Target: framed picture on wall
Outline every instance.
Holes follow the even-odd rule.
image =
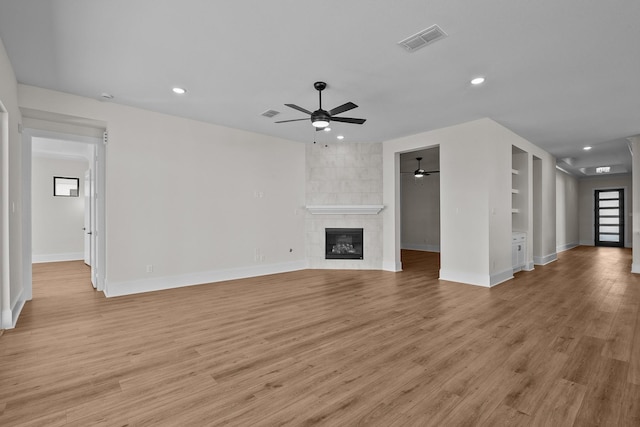
[[[79,197],[79,178],[65,177],[59,177],[53,176],[53,195],[57,197]]]

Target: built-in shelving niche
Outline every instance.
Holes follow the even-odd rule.
[[[512,196],[512,231],[526,231],[528,227],[528,214],[529,210],[528,201],[528,184],[527,180],[529,175],[528,153],[514,146],[512,148],[512,188],[511,192]]]
[[[529,214],[529,188],[528,184],[529,170],[529,154],[513,145],[512,150],[512,188],[511,192],[512,202],[512,265],[514,273],[527,268],[527,237]]]

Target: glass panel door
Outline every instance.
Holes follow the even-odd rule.
[[[595,246],[607,246],[624,247],[624,189],[617,189],[615,190],[595,190]]]

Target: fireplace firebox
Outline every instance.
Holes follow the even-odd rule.
[[[325,259],[363,259],[363,228],[325,228],[325,235],[326,248],[325,253]]]

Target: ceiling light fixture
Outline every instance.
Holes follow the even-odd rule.
[[[416,159],[418,162],[418,167],[414,172],[414,176],[418,178],[420,178],[424,176],[425,174],[425,170],[421,168],[420,163],[422,159],[422,157],[416,157]]]
[[[348,102],[337,107],[327,111],[322,108],[322,92],[328,85],[324,82],[314,82],[314,88],[318,91],[319,107],[318,109],[312,112],[294,104],[286,104],[284,105],[309,115],[310,115],[310,120],[313,126],[318,130],[327,127],[332,120],[338,122],[357,124],[363,124],[367,119],[363,119],[342,117],[335,117],[335,115],[357,108],[357,105],[351,102]],[[303,118],[304,119],[295,119],[278,121],[274,123],[294,122],[308,120]]]
[[[328,126],[330,121],[330,117],[328,113],[320,108],[311,114],[311,121],[313,126],[317,128],[324,128]]]
[[[483,77],[476,77],[471,80],[471,84],[474,85],[479,85],[485,82],[485,78]]]
[[[112,94],[105,92],[104,91],[101,95],[101,99],[102,98],[106,100],[110,100],[115,98],[114,97]]]
[[[584,149],[582,150],[588,151],[592,149],[592,147],[590,146],[586,146],[582,148]]]
[[[331,131],[331,128],[330,127],[326,127],[323,129],[326,133],[327,132]]]
[[[181,95],[186,93],[186,89],[178,87],[175,87],[171,90],[176,94],[177,94]]]
[[[338,134],[337,139],[341,140],[344,139],[344,136],[342,135],[339,135]]]

